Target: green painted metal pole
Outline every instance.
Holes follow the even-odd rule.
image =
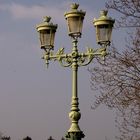
[[[78,123],[79,120],[81,116],[80,109],[78,107],[79,104],[78,99],[78,53],[77,44],[77,40],[73,40],[73,44],[72,55],[73,59],[72,68],[72,95],[71,110],[69,114],[69,118],[71,119],[71,124],[70,129],[69,129],[67,134],[66,135],[66,139],[69,140],[82,140],[80,139],[84,137],[84,135],[82,131],[81,131],[79,126]]]
[[[77,45],[77,40],[74,40],[73,43],[72,56],[73,56],[72,71],[72,106],[71,111],[77,111],[77,112],[81,110],[78,108],[79,103],[78,102],[78,77],[77,79],[78,75],[78,66],[77,62],[78,64],[77,59],[78,54]]]

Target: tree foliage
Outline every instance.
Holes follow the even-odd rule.
[[[93,89],[97,89],[100,91],[100,95],[96,96],[96,100],[93,106],[95,108],[102,103],[106,104],[109,108],[114,108],[117,110],[116,123],[120,131],[120,136],[116,138],[123,140],[140,140],[140,0],[111,0],[106,3],[106,7],[109,9],[112,9],[120,13],[120,17],[117,21],[116,26],[120,28],[125,27],[129,29],[129,34],[126,43],[127,50],[120,52],[112,44],[112,49],[110,49],[110,55],[106,59],[104,64],[100,63],[101,65],[90,70],[91,74],[91,85]]]

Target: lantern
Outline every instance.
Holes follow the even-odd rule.
[[[44,17],[44,22],[39,24],[38,26],[37,24],[37,31],[39,32],[41,47],[41,49],[46,49],[44,50],[48,49],[50,50],[54,48],[54,42],[55,34],[57,27],[57,25],[50,22],[51,18],[52,17],[46,17],[48,16]]]
[[[67,21],[69,36],[73,37],[71,38],[76,38],[81,37],[83,24],[84,17],[86,13],[85,11],[79,10],[78,11],[79,4],[73,3],[71,6],[71,11],[65,13],[64,15]]]
[[[93,23],[96,29],[96,40],[98,44],[103,45],[110,45],[110,43],[113,25],[115,21],[116,20],[111,19],[113,18],[107,17],[107,15],[108,11],[103,10],[103,11],[100,12],[100,17],[98,19],[94,19]]]

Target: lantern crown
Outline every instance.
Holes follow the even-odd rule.
[[[48,29],[52,29],[56,30],[58,25],[56,24],[51,23],[53,22],[49,22],[51,21],[51,17],[50,16],[46,16],[43,18],[43,22],[37,25],[37,27],[36,27],[38,32],[44,30]]]
[[[84,17],[86,13],[85,11],[79,10],[78,11],[79,4],[75,3],[72,3],[70,7],[71,7],[71,10],[67,12],[66,11],[64,15],[67,19],[67,17],[74,15],[73,14],[76,16],[79,16],[80,15]],[[71,15],[71,14],[72,14],[73,15]]]
[[[105,24],[107,24],[112,25],[112,28],[115,21],[115,20],[110,17],[107,16],[108,12],[107,10],[103,10],[101,11],[100,12],[100,17],[98,19],[94,18],[94,22],[93,20],[94,26]]]

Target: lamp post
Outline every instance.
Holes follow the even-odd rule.
[[[74,3],[71,5],[71,9],[70,11],[65,13],[64,15],[67,22],[68,28],[68,35],[71,37],[72,41],[72,49],[71,53],[64,53],[64,48],[60,48],[55,55],[53,51],[54,47],[54,42],[55,34],[57,27],[57,25],[50,22],[51,18],[46,16],[44,19],[44,22],[38,25],[37,26],[37,30],[39,33],[41,45],[41,49],[42,49],[46,52],[43,56],[43,58],[46,62],[47,66],[49,65],[49,61],[53,60],[57,60],[63,67],[71,67],[72,71],[72,94],[71,109],[69,115],[69,117],[71,121],[71,125],[68,131],[67,130],[66,139],[69,140],[81,140],[81,138],[84,138],[84,135],[80,128],[78,123],[81,116],[80,110],[78,106],[79,105],[78,98],[78,85],[77,81],[78,75],[78,69],[79,67],[88,65],[94,58],[98,56],[104,57],[108,54],[107,53],[106,47],[110,45],[111,32],[112,32],[113,25],[115,21],[111,18],[107,16],[107,11],[101,11],[99,19],[95,19],[94,18],[93,23],[96,29],[96,39],[98,44],[102,47],[96,50],[92,48],[87,48],[86,52],[80,53],[78,50],[78,45],[77,47],[78,42],[78,38],[80,38],[82,34],[82,29],[84,17],[86,13],[85,11],[79,10],[78,11],[79,4]]]

